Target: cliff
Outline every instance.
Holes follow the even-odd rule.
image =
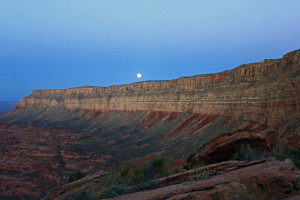
[[[183,77],[175,80],[167,81],[149,81],[130,84],[107,87],[84,87],[59,90],[35,90],[30,96],[23,98],[17,108],[45,106],[49,107],[62,105],[69,109],[103,110],[136,111],[156,111],[181,112],[192,111],[193,113],[229,115],[235,117],[243,116],[248,118],[263,120],[269,125],[274,125],[286,116],[296,115],[299,111],[300,95],[300,83],[299,79],[300,75],[300,50],[285,54],[282,59],[272,60],[265,60],[259,63],[242,65],[232,70],[222,72],[216,74],[202,75],[191,77]]]

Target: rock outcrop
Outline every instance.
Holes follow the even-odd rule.
[[[275,147],[279,140],[279,133],[275,131],[255,131],[257,132],[245,131],[239,131],[227,133],[223,133],[210,141],[197,150],[198,151],[190,156],[187,161],[188,166],[191,167],[196,164],[203,163],[215,163],[223,161],[232,159],[234,154],[240,149],[242,145],[249,144],[251,148],[255,149],[258,153],[259,152],[263,153],[264,151],[269,152]]]

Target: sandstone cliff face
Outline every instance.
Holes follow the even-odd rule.
[[[36,90],[29,96],[23,99],[17,108],[45,106],[57,106],[62,105],[70,109],[103,110],[138,111],[156,111],[179,112],[193,111],[194,113],[227,115],[236,117],[241,116],[248,119],[259,120],[265,120],[267,125],[276,125],[284,117],[294,115],[300,112],[300,50],[286,54],[282,59],[272,60],[265,60],[259,63],[243,65],[231,70],[215,74],[195,76],[168,81],[149,81],[117,86],[105,87],[85,87],[60,90]]]

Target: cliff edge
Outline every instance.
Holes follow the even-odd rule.
[[[181,112],[192,111],[193,113],[226,115],[236,117],[242,116],[248,119],[263,121],[268,125],[276,125],[286,117],[296,116],[299,112],[300,94],[300,51],[298,50],[284,55],[282,59],[270,60],[265,60],[258,63],[242,65],[232,70],[222,72],[217,74],[201,75],[190,77],[183,77],[175,80],[165,81],[149,81],[130,84],[107,87],[85,87],[56,90],[36,90],[30,95],[22,99],[17,108],[25,108],[43,106],[53,107],[54,106],[63,106],[69,109],[103,110],[106,111],[114,110],[123,111],[154,111]]]

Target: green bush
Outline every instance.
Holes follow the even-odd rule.
[[[251,147],[249,144],[245,145],[246,144],[242,144],[241,148],[240,146],[239,152],[238,150],[234,155],[234,159],[233,157],[234,160],[243,161],[249,161],[257,159],[261,157],[262,155],[263,157],[263,153],[252,148]]]
[[[120,185],[127,186],[131,186],[139,184],[144,181],[155,179],[166,176],[172,174],[177,171],[172,169],[168,169],[167,165],[167,161],[163,158],[161,157],[158,157],[151,159],[148,163],[142,166],[138,166],[132,169],[131,168],[130,166],[127,166],[120,168],[119,173],[120,171],[120,175],[117,179],[117,184]]]
[[[69,178],[69,182],[73,182],[82,178],[86,176],[87,175],[79,170],[78,169],[75,173],[70,175]]]
[[[120,173],[122,177],[126,177],[128,174],[131,168],[128,164],[127,166],[123,167],[120,168]]]
[[[116,185],[112,185],[111,187],[104,191],[100,194],[100,198],[112,198],[116,196],[132,193],[138,192],[146,190],[151,190],[162,187],[161,186],[161,184],[159,181],[149,180],[148,181],[144,181],[139,184],[140,185],[134,186],[136,187],[129,188],[125,186]]]
[[[269,153],[277,159],[282,161],[286,159],[287,157],[286,153],[283,151],[277,146]]]
[[[288,149],[282,150],[278,147],[276,147],[272,150],[270,154],[276,158],[277,159],[282,161],[288,158],[291,159],[294,164],[299,168],[300,168],[300,146],[296,146],[292,149]]]
[[[150,180],[146,181],[141,182],[139,185],[138,185],[134,187],[130,188],[129,192],[132,193],[138,192],[146,190],[151,190],[162,187],[160,181]]]
[[[146,180],[147,178],[147,170],[148,170],[146,166],[137,166],[137,167],[133,169],[133,171],[132,178],[134,183],[137,184],[141,182]]]
[[[128,188],[123,186],[115,185],[114,185],[111,187],[106,191],[102,193],[100,197],[101,199],[104,198],[113,198],[113,197],[125,194],[128,194],[129,192]]]
[[[163,158],[159,157],[151,159],[146,165],[134,167],[132,170],[130,166],[127,166],[120,168],[119,173],[114,173],[108,176],[103,178],[98,189],[93,191],[93,195],[94,199],[109,198],[124,194],[137,192],[145,190],[149,190],[161,187],[161,183],[150,179],[161,177],[167,175],[168,175],[174,171],[167,168],[167,161]]]
[[[147,177],[148,179],[157,178],[169,175],[170,174],[168,169],[167,166],[167,160],[162,157],[156,157],[149,161],[146,166],[147,168]]]
[[[74,195],[74,196],[69,197],[64,199],[65,200],[90,200],[92,199],[92,195],[85,190],[84,189],[82,190]]]

